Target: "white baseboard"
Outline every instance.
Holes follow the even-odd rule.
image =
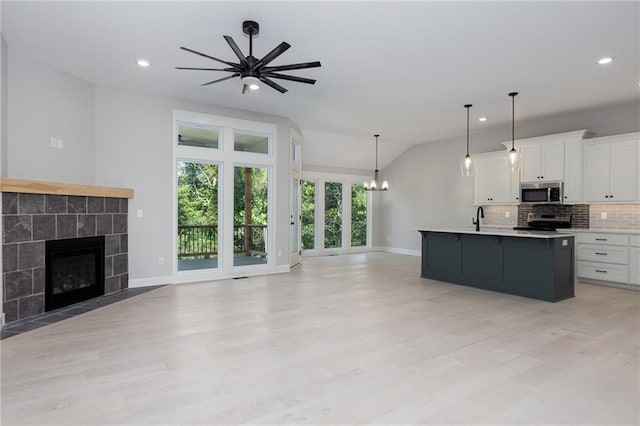
[[[181,274],[177,276],[164,276],[139,279],[133,279],[129,280],[129,288],[133,288],[172,284],[193,283],[207,281],[214,281],[233,278],[276,274],[289,272],[291,268],[287,265],[280,265],[269,269],[262,268],[232,271],[224,274],[220,273],[213,275],[196,271],[186,274]]]
[[[303,257],[314,257],[321,256],[338,255],[349,254],[366,253],[376,251],[382,251],[378,248],[370,247],[354,247],[356,248],[340,249],[334,249],[312,250],[305,250],[303,253]]]
[[[170,284],[174,281],[172,276],[161,276],[159,277],[154,277],[138,279],[130,279],[128,285],[129,288],[135,288],[152,286]]]
[[[391,253],[408,255],[420,257],[421,255],[421,251],[419,250],[411,250],[398,248],[388,247],[378,247],[377,249],[380,251],[390,252]]]

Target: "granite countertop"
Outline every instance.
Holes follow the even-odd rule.
[[[566,233],[560,233],[552,231],[539,231],[517,230],[506,228],[502,228],[482,227],[481,225],[480,231],[475,231],[475,228],[470,229],[465,227],[448,229],[438,228],[418,228],[417,231],[438,232],[460,234],[485,235],[490,236],[522,237],[527,238],[541,238],[545,239],[560,238],[565,238],[571,236]]]

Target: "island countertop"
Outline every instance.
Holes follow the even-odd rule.
[[[545,239],[556,238],[566,238],[571,235],[570,231],[561,233],[553,231],[539,231],[517,230],[506,228],[491,228],[489,227],[483,228],[481,227],[479,232],[472,228],[464,228],[466,227],[442,229],[444,228],[418,228],[417,231],[422,232],[436,232],[458,234],[486,235],[493,236],[515,237],[534,238],[541,238]]]

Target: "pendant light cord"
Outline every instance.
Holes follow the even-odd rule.
[[[515,98],[518,94],[518,92],[513,92],[509,93],[509,95],[512,99],[512,151],[516,150],[515,149],[514,147],[515,137]]]
[[[378,169],[378,139],[379,135],[374,135],[374,136],[376,139],[376,155],[375,170],[377,173]]]
[[[466,151],[466,155],[468,158],[469,154],[469,138],[470,134],[469,125],[469,117],[471,104],[464,105],[467,110],[467,132]]]

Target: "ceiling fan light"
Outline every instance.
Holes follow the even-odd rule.
[[[253,91],[258,90],[260,87],[259,82],[260,84],[260,80],[258,78],[251,76],[247,76],[242,78],[242,82],[247,85],[248,88]]]

